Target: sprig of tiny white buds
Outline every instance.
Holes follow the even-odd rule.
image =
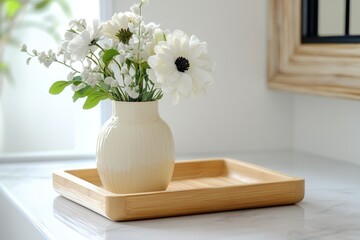
[[[53,62],[59,62],[57,58],[56,59],[56,55],[51,49],[46,52],[42,51],[43,52],[38,52],[36,49],[32,50],[32,52],[28,52],[26,44],[22,44],[19,51],[26,52],[29,56],[26,61],[26,62],[29,66],[29,64],[33,57],[34,59],[35,57],[38,59],[39,63],[44,65],[44,66],[48,68]]]

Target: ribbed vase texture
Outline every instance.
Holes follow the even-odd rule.
[[[104,125],[100,133],[98,138],[96,155],[98,172],[102,183],[105,188],[111,192],[124,194],[129,193],[156,191],[161,191],[166,189],[172,177],[174,165],[174,143],[171,131],[167,124],[159,116],[157,101],[149,102],[124,102],[112,101],[112,116]]]

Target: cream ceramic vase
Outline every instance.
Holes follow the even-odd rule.
[[[159,114],[157,101],[149,102],[126,102],[112,101],[112,116],[104,125],[98,137],[96,155],[98,172],[102,183],[105,188],[111,192],[124,194],[129,193],[156,191],[161,191],[166,189],[169,183],[173,173],[174,163],[174,143],[171,131],[167,124],[162,120]]]

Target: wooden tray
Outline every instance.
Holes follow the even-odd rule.
[[[53,187],[61,195],[102,215],[114,221],[122,221],[163,217],[240,209],[272,206],[293,204],[302,200],[304,196],[304,179],[287,176],[280,173],[240,161],[229,159],[205,159],[201,160],[178,161],[175,165],[174,174],[170,184],[166,191],[129,194],[115,194],[108,191],[103,188],[96,169],[87,169],[59,171],[53,173]]]

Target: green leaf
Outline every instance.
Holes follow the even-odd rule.
[[[74,103],[75,102],[80,98],[82,98],[88,96],[94,92],[95,91],[97,91],[89,85],[75,92],[72,98],[73,98]]]
[[[49,93],[55,95],[59,94],[68,86],[72,84],[78,84],[82,81],[80,80],[74,79],[78,77],[75,77],[73,80],[69,81],[59,81],[55,82],[51,87],[50,86]],[[81,77],[80,78],[81,80]]]
[[[146,73],[146,69],[150,68],[150,67],[147,62],[142,62],[140,65],[142,69],[144,69]]]
[[[41,10],[48,6],[52,1],[53,0],[42,0],[35,4],[34,8],[37,10]]]
[[[77,82],[82,80],[82,77],[80,76],[75,76],[73,79],[73,81]]]
[[[98,84],[101,89],[106,92],[108,92],[110,90],[110,86],[104,83],[105,82],[101,82]]]
[[[143,93],[141,97],[141,101],[147,101],[151,100],[153,96],[152,97],[153,93],[154,92],[147,92]]]
[[[102,59],[106,67],[110,63],[113,58],[114,57],[120,54],[117,50],[113,49],[109,49],[105,51],[103,55]]]
[[[60,93],[68,86],[72,84],[72,81],[58,81],[56,82],[50,87],[49,92],[51,94],[56,95]]]
[[[22,3],[18,0],[6,0],[5,3],[6,16],[10,19],[13,18],[16,13],[21,9],[22,5]]]
[[[5,62],[0,61],[0,72],[7,70],[7,66]]]
[[[5,63],[7,62],[1,61],[0,62],[0,78],[4,76],[6,81],[7,79],[10,84],[14,84],[15,82],[14,78],[11,71],[10,66]]]
[[[88,96],[83,106],[83,109],[90,109],[96,106],[99,102],[108,98],[109,97],[107,93],[99,91],[96,91]]]

